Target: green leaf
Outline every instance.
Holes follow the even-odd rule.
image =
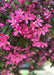
[[[2,28],[2,32],[9,35],[11,32],[12,31],[12,27],[10,26],[5,26]]]
[[[51,27],[54,27],[54,15],[51,19],[51,23],[49,23],[53,26]]]
[[[0,18],[2,16],[1,12],[0,14]]]
[[[11,17],[9,16],[6,17],[9,19],[11,19]]]
[[[20,7],[19,5],[17,9],[21,8]]]
[[[10,35],[11,31],[10,33],[7,29],[6,34]]]
[[[7,31],[8,26],[4,26],[2,29],[2,32],[5,33],[6,29]]]
[[[6,24],[8,24],[10,23],[6,21]]]
[[[9,25],[9,31],[13,30],[12,29],[11,25],[10,27]]]
[[[26,0],[25,3],[25,5],[28,5],[28,0]]]
[[[7,68],[12,67],[12,64],[9,64],[8,63]]]
[[[5,53],[0,50],[0,54],[5,55]]]
[[[4,65],[4,62],[1,61],[0,63],[0,67],[2,67],[3,69]]]
[[[19,4],[21,3],[17,0],[15,0],[13,1],[17,4]]]
[[[14,3],[12,2],[11,1],[11,6],[15,11],[16,8]]]
[[[54,28],[51,28],[51,31],[50,31],[53,37],[54,37]]]

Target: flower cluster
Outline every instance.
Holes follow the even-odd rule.
[[[7,60],[6,65],[10,64],[14,65],[15,63],[17,65],[19,63],[21,63],[19,62],[26,58],[26,57],[24,54],[20,54],[16,52],[14,52],[14,54],[10,52],[8,56],[6,58],[8,61]]]
[[[41,17],[39,17],[37,18],[35,15],[31,14],[27,11],[26,13],[25,11],[22,11],[22,9],[19,9],[18,11],[17,10],[15,11],[16,15],[14,13],[10,14],[11,20],[9,19],[7,21],[11,23],[12,28],[14,28],[14,36],[17,36],[19,32],[21,35],[23,35],[25,39],[27,37],[28,39],[31,39],[31,41],[33,41],[33,46],[41,47],[44,48],[44,46],[47,47],[47,43],[45,43],[40,41],[41,34],[45,35],[46,34],[46,32],[49,32],[49,30],[48,27],[51,27],[51,25],[49,24],[42,25],[41,23],[43,23],[43,20],[41,19]],[[28,27],[27,23],[28,24],[28,21],[31,21],[30,23],[30,26]],[[22,22],[25,21],[26,24],[24,24]],[[34,19],[35,21],[33,21]],[[20,22],[21,24],[19,24]],[[35,19],[36,19],[36,20]],[[31,20],[32,20],[32,21]]]
[[[9,72],[11,71],[4,69],[3,72],[2,70],[0,74],[3,75],[8,75],[6,74],[11,75],[15,75],[12,73]]]
[[[0,33],[0,47],[1,49],[10,50],[10,42],[8,42],[9,37],[10,36],[6,34],[6,35],[2,33]]]
[[[0,7],[0,12],[1,10],[0,17],[0,31],[1,29],[0,34],[0,50],[1,50],[0,54],[1,52],[0,57],[1,61],[5,63],[4,65],[4,69],[5,67],[6,69],[5,68],[3,73],[1,70],[1,75],[6,75],[6,74],[10,75],[14,75],[12,74],[14,73],[16,75],[15,73],[17,72],[18,74],[19,68],[20,66],[21,68],[22,64],[25,64],[23,63],[28,62],[30,65],[30,69],[32,69],[36,68],[35,64],[36,65],[40,66],[41,65],[48,60],[49,60],[50,57],[50,62],[51,60],[53,64],[54,58],[54,45],[50,45],[54,42],[52,40],[49,45],[49,36],[51,39],[50,31],[51,33],[51,29],[53,29],[51,21],[52,16],[53,18],[54,9],[52,8],[50,8],[50,11],[49,8],[50,6],[48,5],[52,4],[48,1],[44,1],[42,2],[46,4],[46,8],[45,5],[41,5],[39,1],[32,1],[32,2],[24,0],[17,0],[17,2],[14,0],[15,1],[11,0],[10,0],[6,2],[4,1],[6,0],[3,0],[3,4],[4,2],[3,6]],[[12,65],[11,66],[16,68],[12,69],[15,71],[13,73],[12,72],[11,74],[9,70],[5,70],[9,67],[7,66],[11,67],[8,65]],[[4,56],[2,52],[6,53],[5,54]],[[26,3],[27,1],[28,3],[28,4]]]
[[[46,17],[43,19],[47,21],[47,19],[49,23],[50,21],[50,19],[52,15],[50,11],[44,8],[44,16]]]

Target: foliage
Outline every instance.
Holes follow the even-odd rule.
[[[0,70],[0,74],[3,75],[7,75],[5,74],[12,75],[10,74],[15,75],[19,75],[20,70],[20,66],[21,68],[23,63],[28,62],[30,65],[29,73],[32,70],[37,69],[39,67],[48,60],[49,60],[54,64],[54,38],[53,40],[54,34],[54,23],[53,19],[54,21],[53,13],[54,15],[54,10],[52,6],[50,5],[52,5],[52,1],[48,0],[41,1],[43,2],[41,3],[38,1],[34,1],[30,0],[32,1],[24,0],[10,0],[6,2],[7,1],[3,0],[3,7],[1,4],[0,9],[0,62],[1,60],[0,65],[1,63],[0,68],[1,68]]]

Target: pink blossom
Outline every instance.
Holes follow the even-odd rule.
[[[45,8],[44,15],[46,19],[52,18],[51,17],[52,15],[50,11],[46,9]]]
[[[40,18],[42,17],[38,17],[36,21],[33,23],[35,26],[36,27],[42,26],[42,24],[40,24],[44,21]]]
[[[53,4],[53,0],[49,0],[49,4]]]
[[[19,32],[21,35],[21,27],[18,25],[15,30],[14,34],[16,37]]]
[[[10,52],[8,56],[6,56],[6,60],[7,58],[9,60],[10,58],[10,62],[9,65],[10,63],[14,65],[14,64],[18,65],[17,64],[24,59],[26,59],[26,55],[17,53],[18,52],[14,51],[14,54]],[[7,60],[7,62],[8,62],[8,61]]]
[[[41,42],[42,49],[43,48],[48,46],[48,43],[45,43]]]
[[[45,24],[45,26],[50,28],[53,27],[49,24]]]
[[[41,47],[41,42],[33,42],[33,44],[32,45],[37,47]]]
[[[21,3],[24,3],[26,1],[24,0],[17,0]]]
[[[15,25],[17,21],[16,20],[13,16],[12,19],[13,20],[7,19],[8,20],[6,21],[11,23],[11,26]]]
[[[49,31],[48,27],[52,27],[51,26],[50,24],[44,24],[46,25],[42,28],[40,28],[41,33],[42,33],[44,36],[46,32],[50,32]]]
[[[0,23],[1,28],[5,25],[2,23]]]
[[[9,36],[2,33],[1,32],[0,43],[0,48],[4,47],[3,48],[3,49],[8,50],[10,50],[10,43],[8,42]],[[7,45],[9,46],[6,46]]]
[[[21,8],[18,9],[20,10],[15,10],[16,15],[22,15],[26,12],[24,10],[23,12]]]
[[[54,60],[54,55],[50,57],[52,58],[50,59]]]
[[[41,48],[47,47],[47,43],[41,42],[33,42],[33,44],[31,45],[38,47],[43,47]]]
[[[15,75],[12,73],[9,72],[11,71],[4,69],[5,70],[1,71],[1,75],[8,75],[6,74],[11,75]]]
[[[31,19],[26,13],[24,19],[26,24],[28,24],[28,20],[32,20]]]
[[[51,11],[54,12],[54,9],[52,8],[51,7]]]
[[[34,69],[34,66],[33,65],[29,66],[33,69]]]
[[[52,51],[54,51],[54,45],[52,45],[51,48]]]
[[[0,7],[0,11],[3,12],[8,11],[4,8],[6,7]]]
[[[41,65],[44,63],[40,61],[39,60],[36,64],[40,66]]]

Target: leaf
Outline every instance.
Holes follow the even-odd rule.
[[[8,24],[10,23],[6,21],[6,24]]]
[[[14,40],[14,36],[12,35],[10,35],[9,41],[12,42]]]
[[[0,67],[4,68],[2,67],[4,67],[4,62],[2,60],[0,63]]]
[[[9,25],[9,31],[13,30],[12,29],[11,25],[10,27]]]
[[[10,35],[11,31],[10,33],[7,29],[6,34]]]
[[[25,3],[25,5],[28,5],[28,0],[26,0]]]
[[[18,10],[20,7],[21,6],[18,6]]]
[[[11,1],[11,6],[15,11],[16,8],[14,3],[12,2]]]
[[[9,16],[6,17],[9,19],[11,19],[11,17]]]
[[[12,31],[12,27],[10,26],[5,26],[2,28],[2,32],[6,34],[10,35],[11,31]]]
[[[2,16],[1,12],[0,14],[0,18]]]
[[[8,26],[4,26],[2,29],[2,32],[5,33],[6,29],[7,31]]]
[[[17,4],[19,4],[21,3],[17,0],[15,0],[13,1]]]
[[[54,37],[54,28],[51,28],[51,31],[50,31],[53,37]]]
[[[24,38],[25,39],[22,39],[21,43],[22,41],[22,45],[23,43],[25,47],[28,47],[28,39]]]
[[[53,26],[51,27],[54,27],[54,15],[51,19],[51,23],[49,23]]]
[[[9,64],[8,63],[7,68],[12,67],[12,64]]]
[[[0,54],[5,55],[5,53],[0,50]]]

